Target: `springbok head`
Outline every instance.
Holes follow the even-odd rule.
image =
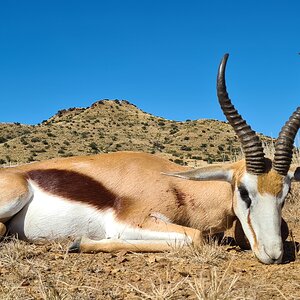
[[[229,123],[233,128],[241,143],[243,151],[245,155],[245,160],[240,162],[224,165],[219,165],[202,168],[186,172],[174,173],[171,175],[174,176],[194,180],[223,180],[231,183],[233,191],[233,208],[234,212],[241,224],[245,234],[249,241],[252,249],[258,259],[265,264],[281,263],[283,254],[283,244],[281,234],[281,218],[284,201],[289,191],[292,179],[300,180],[300,167],[293,171],[290,170],[292,158],[294,140],[300,124],[300,107],[295,111],[283,127],[275,145],[275,156],[273,161],[265,157],[262,144],[258,136],[240,115],[231,102],[226,89],[225,78],[225,69],[229,54],[225,54],[220,64],[217,79],[217,92],[220,105]]]
[[[290,171],[290,167],[292,159],[294,140],[300,124],[300,107],[295,111],[280,131],[279,136],[275,144],[275,154],[273,162],[269,159],[265,158],[261,141],[257,135],[239,114],[232,104],[227,94],[225,80],[225,71],[227,60],[229,55],[227,53],[222,60],[219,69],[217,81],[217,92],[220,105],[228,121],[231,125],[238,136],[242,146],[245,156],[245,171],[235,182],[235,196],[233,208],[236,215],[240,221],[244,231],[257,258],[264,263],[277,263],[281,262],[283,254],[283,246],[281,234],[281,213],[284,202],[290,188],[292,178],[298,180],[300,170]]]

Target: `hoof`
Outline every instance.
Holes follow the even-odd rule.
[[[75,240],[70,246],[68,250],[68,253],[79,253],[80,251],[81,238],[79,238]]]

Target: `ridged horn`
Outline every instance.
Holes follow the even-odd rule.
[[[281,175],[286,176],[289,170],[292,159],[293,153],[293,148],[294,140],[300,125],[300,108],[299,106],[282,128],[279,134],[279,136],[275,144],[275,152],[273,164],[273,168]]]
[[[217,93],[220,105],[230,125],[232,126],[240,141],[245,155],[246,164],[246,168],[249,173],[258,175],[265,172],[265,166],[264,153],[261,141],[257,135],[246,122],[238,112],[233,105],[230,100],[227,92],[225,80],[225,71],[228,58],[230,54],[225,54],[220,64],[217,79]]]

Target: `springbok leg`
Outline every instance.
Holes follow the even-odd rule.
[[[199,230],[170,223],[157,219],[149,218],[143,225],[134,232],[129,232],[132,228],[128,228],[128,232],[131,234],[131,239],[117,239],[119,238],[96,240],[92,240],[84,237],[84,238],[77,240],[70,246],[69,251],[72,252],[113,252],[122,250],[136,252],[158,252],[167,251],[177,246],[186,246],[193,243],[196,246],[201,246],[203,242],[202,234]]]

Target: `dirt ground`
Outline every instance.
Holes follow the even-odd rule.
[[[53,242],[39,245],[31,244],[13,239],[6,239],[0,243],[0,299],[152,299],[300,299],[300,255],[298,247],[300,240],[300,214],[299,193],[291,195],[284,209],[284,215],[289,224],[290,235],[285,245],[285,253],[283,265],[263,265],[255,259],[250,251],[242,251],[235,245],[219,245],[211,241],[200,250],[194,249],[176,249],[167,253],[148,253],[144,254],[120,252],[113,254],[109,253],[85,254],[67,253],[66,249],[71,241]]]

